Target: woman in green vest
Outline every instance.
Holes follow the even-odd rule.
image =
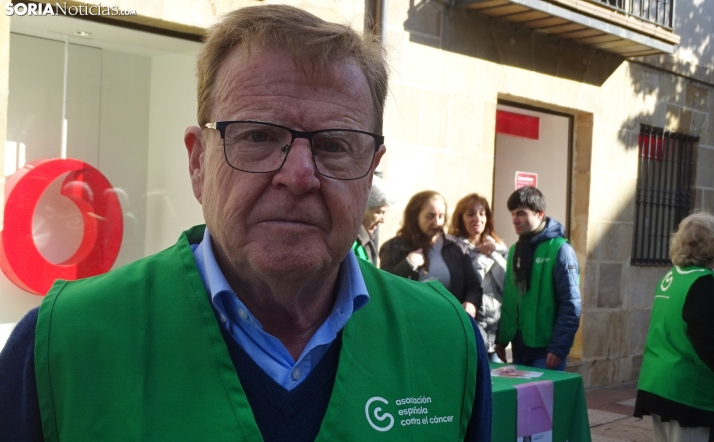
[[[674,266],[657,285],[652,309],[650,327],[645,345],[634,415],[638,417],[652,415],[655,437],[655,441],[677,442],[681,441],[702,442],[711,441],[714,433],[714,316],[714,216],[708,213],[700,212],[689,216],[682,221],[670,241],[670,256]]]

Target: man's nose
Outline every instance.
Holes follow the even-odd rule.
[[[285,161],[281,169],[279,169],[273,178],[273,185],[280,187],[285,186],[293,193],[297,195],[316,190],[320,187],[320,183],[314,163],[312,150],[309,141],[304,139],[296,139],[289,148]]]

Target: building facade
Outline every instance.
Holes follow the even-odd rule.
[[[643,4],[551,1],[527,2],[501,0],[442,3],[434,0],[328,1],[287,2],[330,20],[350,23],[355,29],[372,28],[383,35],[392,72],[384,128],[387,150],[379,170],[396,191],[397,204],[391,208],[378,236],[382,242],[395,234],[408,198],[419,190],[435,189],[446,197],[450,210],[463,195],[476,192],[493,201],[497,232],[510,242],[514,241],[505,199],[521,179],[532,177],[547,192],[549,213],[564,224],[581,265],[582,320],[568,369],[581,373],[587,388],[637,380],[656,282],[667,272],[665,242],[676,216],[669,210],[714,209],[714,4],[677,1],[671,23],[642,17]],[[124,234],[116,266],[170,246],[183,228],[202,221],[200,206],[192,199],[182,138],[184,127],[195,123],[195,89],[192,63],[201,33],[226,11],[261,1],[163,2],[117,2],[122,11],[136,10],[137,15],[112,18],[111,24],[68,17],[3,16],[0,22],[0,127],[7,139],[1,159],[7,178],[29,161],[59,155],[64,134],[67,155],[98,167],[122,194]],[[41,296],[24,292],[0,275],[0,322],[7,332],[23,313],[41,302]],[[535,124],[537,135],[508,130],[509,117],[514,127],[525,117]],[[74,33],[92,27],[94,40],[83,40]],[[44,121],[39,139],[30,137],[39,121]],[[36,111],[50,101],[52,110],[40,115]],[[75,121],[93,120],[79,132]],[[677,193],[677,199],[665,200],[664,193]],[[61,69],[67,53],[69,69]]]

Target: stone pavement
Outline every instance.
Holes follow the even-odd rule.
[[[632,417],[636,393],[636,382],[625,383],[625,384],[589,390],[586,391],[586,400],[588,408],[588,414],[593,442],[650,442],[654,440],[651,417],[647,416],[642,419]]]

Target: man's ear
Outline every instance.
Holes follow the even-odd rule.
[[[375,155],[372,167],[372,172],[370,175],[369,183],[371,187],[373,175],[380,163],[381,159],[386,152],[386,147],[385,145],[381,145],[378,149]]]
[[[195,196],[199,203],[202,203],[203,171],[203,164],[205,149],[202,139],[202,131],[199,127],[191,126],[186,129],[184,136],[184,143],[188,153],[190,177],[193,191]]]
[[[380,163],[382,156],[386,153],[386,149],[385,145],[381,145],[378,149],[375,155],[372,167],[372,172],[368,174],[369,178],[368,186],[370,189],[372,184],[374,173]]]
[[[385,145],[381,145],[375,154],[373,165],[373,170],[376,170],[378,166],[380,163],[382,157],[386,152],[386,147]]]
[[[543,211],[539,212],[536,212],[536,214],[537,218],[541,221],[543,221],[545,217],[545,212]]]

